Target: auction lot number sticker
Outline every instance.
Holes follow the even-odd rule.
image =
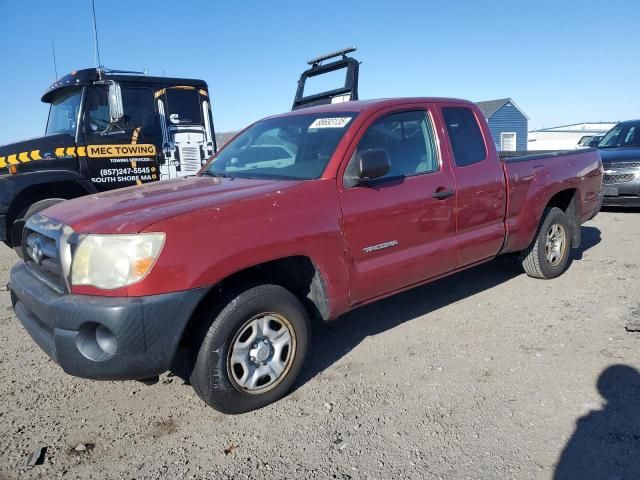
[[[309,129],[332,128],[344,128],[350,121],[353,117],[329,117],[327,118],[319,118],[314,121],[309,127]]]

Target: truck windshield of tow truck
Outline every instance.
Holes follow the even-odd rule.
[[[46,135],[61,134],[66,134],[75,137],[77,131],[82,94],[82,88],[77,88],[73,89],[65,89],[58,93],[52,100],[45,133]]]
[[[356,112],[341,112],[337,113],[323,113],[289,116],[264,120],[254,124],[223,148],[203,173],[205,175],[229,177],[295,180],[306,180],[319,178],[325,169],[339,142],[357,114]]]

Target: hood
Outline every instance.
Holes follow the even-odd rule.
[[[75,142],[72,136],[65,134],[57,134],[38,137],[0,146],[0,172],[6,173],[6,166],[13,164],[17,165],[26,164],[40,160],[54,159],[67,156],[65,150],[69,147],[75,146]]]
[[[47,209],[44,214],[72,227],[77,233],[136,233],[155,223],[181,214],[290,188],[302,182],[295,181],[240,179],[209,177],[186,177],[125,188],[66,201]]]
[[[620,147],[616,148],[603,148],[599,149],[600,156],[604,164],[611,163],[640,162],[640,147]]]

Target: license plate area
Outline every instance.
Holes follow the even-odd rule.
[[[619,196],[619,187],[616,185],[603,185],[603,195],[606,196]]]

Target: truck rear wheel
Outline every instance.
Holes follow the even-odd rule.
[[[12,228],[12,244],[15,251],[20,258],[23,258],[22,249],[22,231],[28,219],[35,214],[65,200],[60,198],[49,198],[51,199],[46,199],[36,202],[22,212],[14,222]]]
[[[276,285],[260,285],[232,297],[214,319],[202,318],[200,335],[194,347],[194,362],[190,378],[194,390],[208,405],[221,412],[231,414],[243,413],[263,407],[282,398],[291,388],[303,365],[309,343],[310,331],[308,315],[300,301],[288,290]]]
[[[552,279],[562,274],[567,269],[570,257],[571,243],[571,228],[566,214],[560,208],[555,207],[545,210],[541,223],[532,243],[522,254],[522,265],[525,271],[530,277],[544,279]]]

